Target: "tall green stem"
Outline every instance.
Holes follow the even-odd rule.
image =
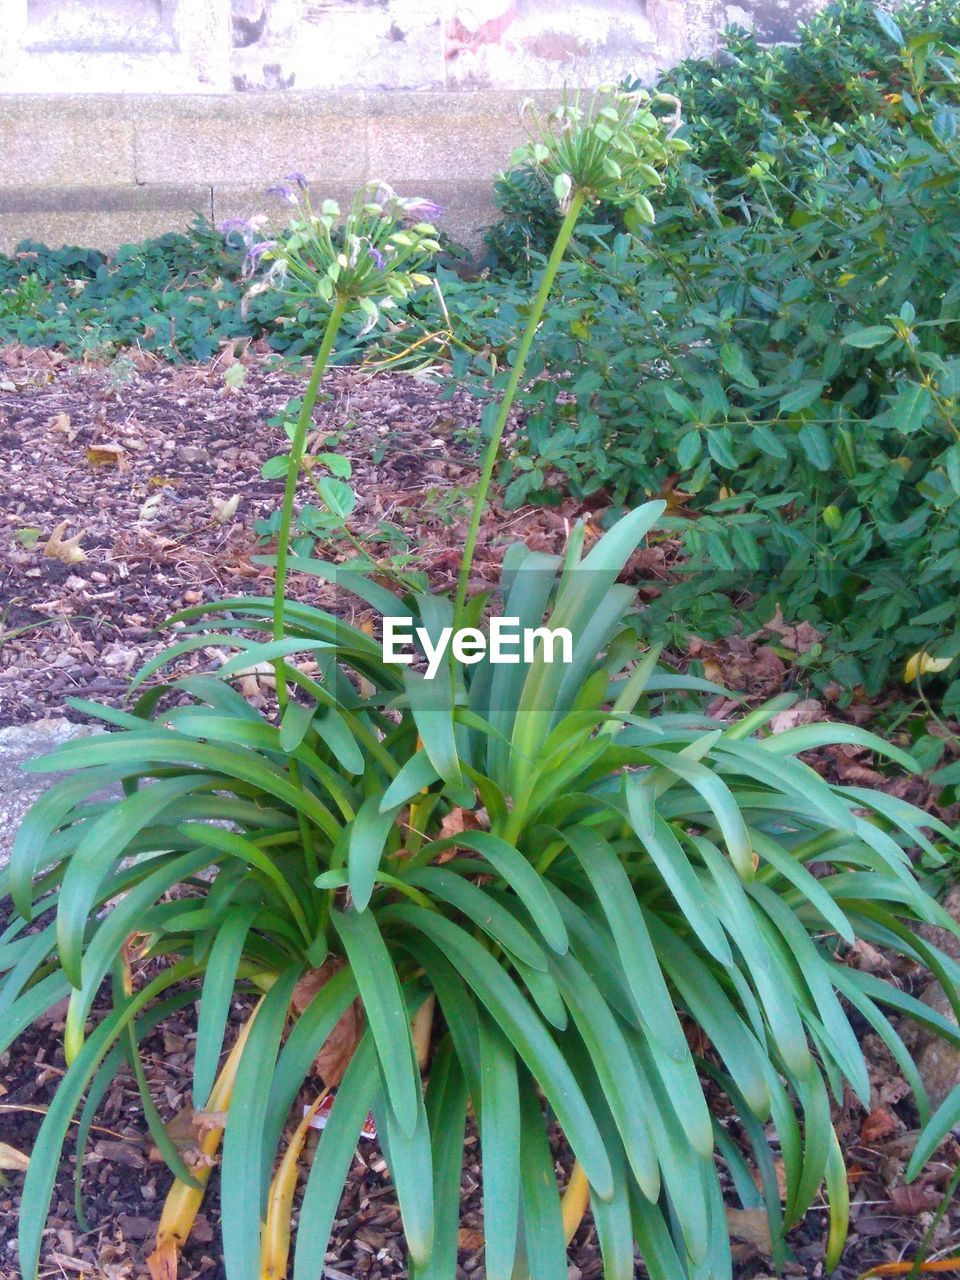
[[[348,301],[338,295],[328,318],[323,337],[303,399],[290,449],[279,528],[273,611],[273,638],[278,641],[284,637],[284,612],[287,569],[294,502],[313,410],[327,365]],[[286,705],[286,690],[281,681],[281,670],[284,666],[282,659],[277,662],[278,696],[281,700],[281,708]]]
[[[541,321],[556,274],[567,248],[584,203],[584,194],[575,191],[559,230],[540,282],[516,355],[512,370],[486,450],[478,483],[460,571],[455,603],[454,626],[458,625],[465,605],[471,567],[483,514],[509,412],[521,380],[537,328]]]
[[[313,411],[331,352],[347,307],[347,299],[337,296],[328,318],[323,337],[303,399],[291,445],[288,461],[278,540],[273,613],[273,640],[283,639],[285,631],[285,596],[293,512],[297,486]],[[312,832],[305,816],[298,812],[298,824],[308,870],[312,879],[320,872],[313,843]],[[281,717],[288,706],[287,665],[283,658],[277,658],[274,663],[277,696]],[[301,781],[298,761],[289,759],[289,770],[292,783],[298,787]]]

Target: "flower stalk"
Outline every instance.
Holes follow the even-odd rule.
[[[470,573],[480,527],[510,410],[522,378],[536,332],[541,322],[558,269],[567,249],[586,198],[582,191],[576,189],[572,194],[533,302],[494,426],[486,448],[480,476],[475,492],[472,511],[461,564],[455,601],[454,626],[459,625],[465,605]]]

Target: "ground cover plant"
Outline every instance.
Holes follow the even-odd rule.
[[[42,760],[40,770],[71,769],[30,812],[0,883],[13,911],[0,943],[3,1044],[66,996],[67,1070],[45,1117],[26,1173],[19,1239],[23,1275],[35,1275],[59,1151],[79,1110],[78,1180],[87,1133],[115,1072],[131,1063],[154,1140],[176,1176],[160,1219],[153,1274],[172,1276],[222,1140],[223,1259],[230,1279],[287,1274],[298,1163],[308,1121],[286,1124],[305,1083],[319,1106],[314,1070],[337,1092],[300,1203],[293,1276],[317,1276],[359,1132],[371,1108],[399,1200],[413,1276],[449,1277],[455,1272],[463,1136],[469,1104],[478,1122],[483,1156],[486,1275],[551,1279],[565,1273],[565,1245],[590,1203],[608,1277],[633,1277],[637,1247],[653,1280],[733,1274],[718,1154],[743,1205],[766,1208],[776,1261],[788,1259],[786,1236],[825,1181],[831,1206],[826,1265],[841,1255],[848,1216],[847,1176],[830,1114],[847,1086],[868,1105],[871,1085],[851,1018],[863,1019],[881,1037],[911,1085],[925,1130],[910,1165],[914,1175],[960,1117],[960,1089],[934,1113],[889,1009],[915,1019],[960,1045],[957,1026],[922,1002],[846,961],[857,938],[926,965],[957,1008],[960,965],[915,929],[920,921],[958,929],[918,881],[909,854],[919,847],[935,864],[956,851],[945,824],[885,793],[827,784],[798,757],[821,742],[857,742],[909,769],[910,757],[855,727],[819,724],[768,737],[763,730],[789,696],[725,725],[669,706],[674,690],[717,691],[657,670],[658,647],[643,645],[621,569],[665,510],[662,500],[636,506],[589,547],[579,524],[562,558],[514,547],[503,562],[503,611],[572,631],[572,663],[534,659],[503,667],[446,663],[436,680],[386,662],[375,636],[286,595],[289,571],[333,577],[385,616],[412,616],[432,635],[451,623],[483,625],[486,600],[469,589],[478,528],[514,397],[580,213],[601,199],[621,199],[645,222],[662,170],[685,149],[640,95],[612,95],[584,108],[570,103],[541,126],[528,157],[548,174],[563,216],[554,247],[537,284],[505,393],[488,414],[488,443],[454,596],[337,567],[291,548],[294,506],[313,406],[344,315],[354,309],[368,322],[411,290],[434,243],[429,225],[402,226],[397,205],[363,195],[333,241],[334,208],[300,201],[292,224],[254,246],[258,281],[309,294],[328,308],[321,347],[292,431],[271,598],[241,597],[184,611],[182,639],[141,672],[131,712],[86,706],[115,731]],[[161,1124],[138,1053],[143,1036],[199,993],[201,1004],[193,1083],[204,1159],[188,1168]],[[270,663],[278,706],[262,715],[232,686],[234,676]],[[171,662],[214,641],[236,652],[215,674],[176,678]],[[561,1202],[546,1134],[548,1114],[560,1124],[577,1162]],[[228,1024],[235,989],[257,1001],[238,1035]],[[760,1178],[707,1102],[708,1093],[736,1124]],[[331,509],[349,500],[333,465],[323,498]],[[94,999],[107,987],[112,1011],[89,1026]],[[785,1196],[765,1125],[777,1128]],[[122,799],[96,800],[105,784],[121,782]]]

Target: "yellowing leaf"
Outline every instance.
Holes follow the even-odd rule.
[[[126,452],[122,446],[113,442],[91,446],[86,451],[86,460],[93,466],[114,466],[122,471],[126,469]]]
[[[291,1231],[292,1206],[298,1178],[298,1163],[312,1119],[330,1091],[324,1089],[306,1113],[297,1128],[283,1157],[271,1184],[268,1197],[267,1214],[262,1234],[260,1280],[284,1280],[287,1274]]]
[[[27,1170],[29,1163],[29,1157],[5,1143],[0,1142],[0,1170],[23,1172]]]
[[[224,374],[224,381],[227,387],[233,390],[238,390],[243,384],[247,375],[246,367],[238,361],[230,365],[226,370]]]
[[[200,1149],[207,1162],[197,1169],[195,1176],[202,1186],[195,1188],[175,1179],[166,1197],[157,1232],[155,1249],[146,1261],[153,1280],[177,1280],[179,1250],[187,1241],[199,1210],[222,1135],[222,1127],[215,1124],[204,1131]],[[217,1079],[208,1101],[209,1110],[215,1113],[228,1111],[238,1068],[250,1030],[263,1001],[256,1005],[243,1027]]]
[[[86,555],[79,545],[85,533],[83,530],[78,534],[70,538],[64,538],[64,534],[71,521],[64,520],[53,530],[42,551],[44,557],[55,558],[67,564],[78,563],[86,560]]]
[[[917,651],[906,661],[903,680],[908,683],[925,674],[935,674],[946,670],[950,665],[953,659],[949,657],[936,658],[925,651]]]

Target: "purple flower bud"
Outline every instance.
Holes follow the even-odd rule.
[[[406,214],[419,220],[429,221],[443,214],[443,208],[430,200],[423,198],[411,198],[402,200],[402,206]]]
[[[299,200],[297,195],[292,188],[284,184],[277,184],[267,189],[267,194],[276,196],[286,203],[294,206],[298,204]]]
[[[307,186],[307,180],[304,174],[300,171],[296,170],[285,176],[285,182],[294,184],[302,190],[306,190]]]
[[[369,250],[378,270],[383,271],[385,266],[385,260],[383,255],[377,248],[370,244]]]

